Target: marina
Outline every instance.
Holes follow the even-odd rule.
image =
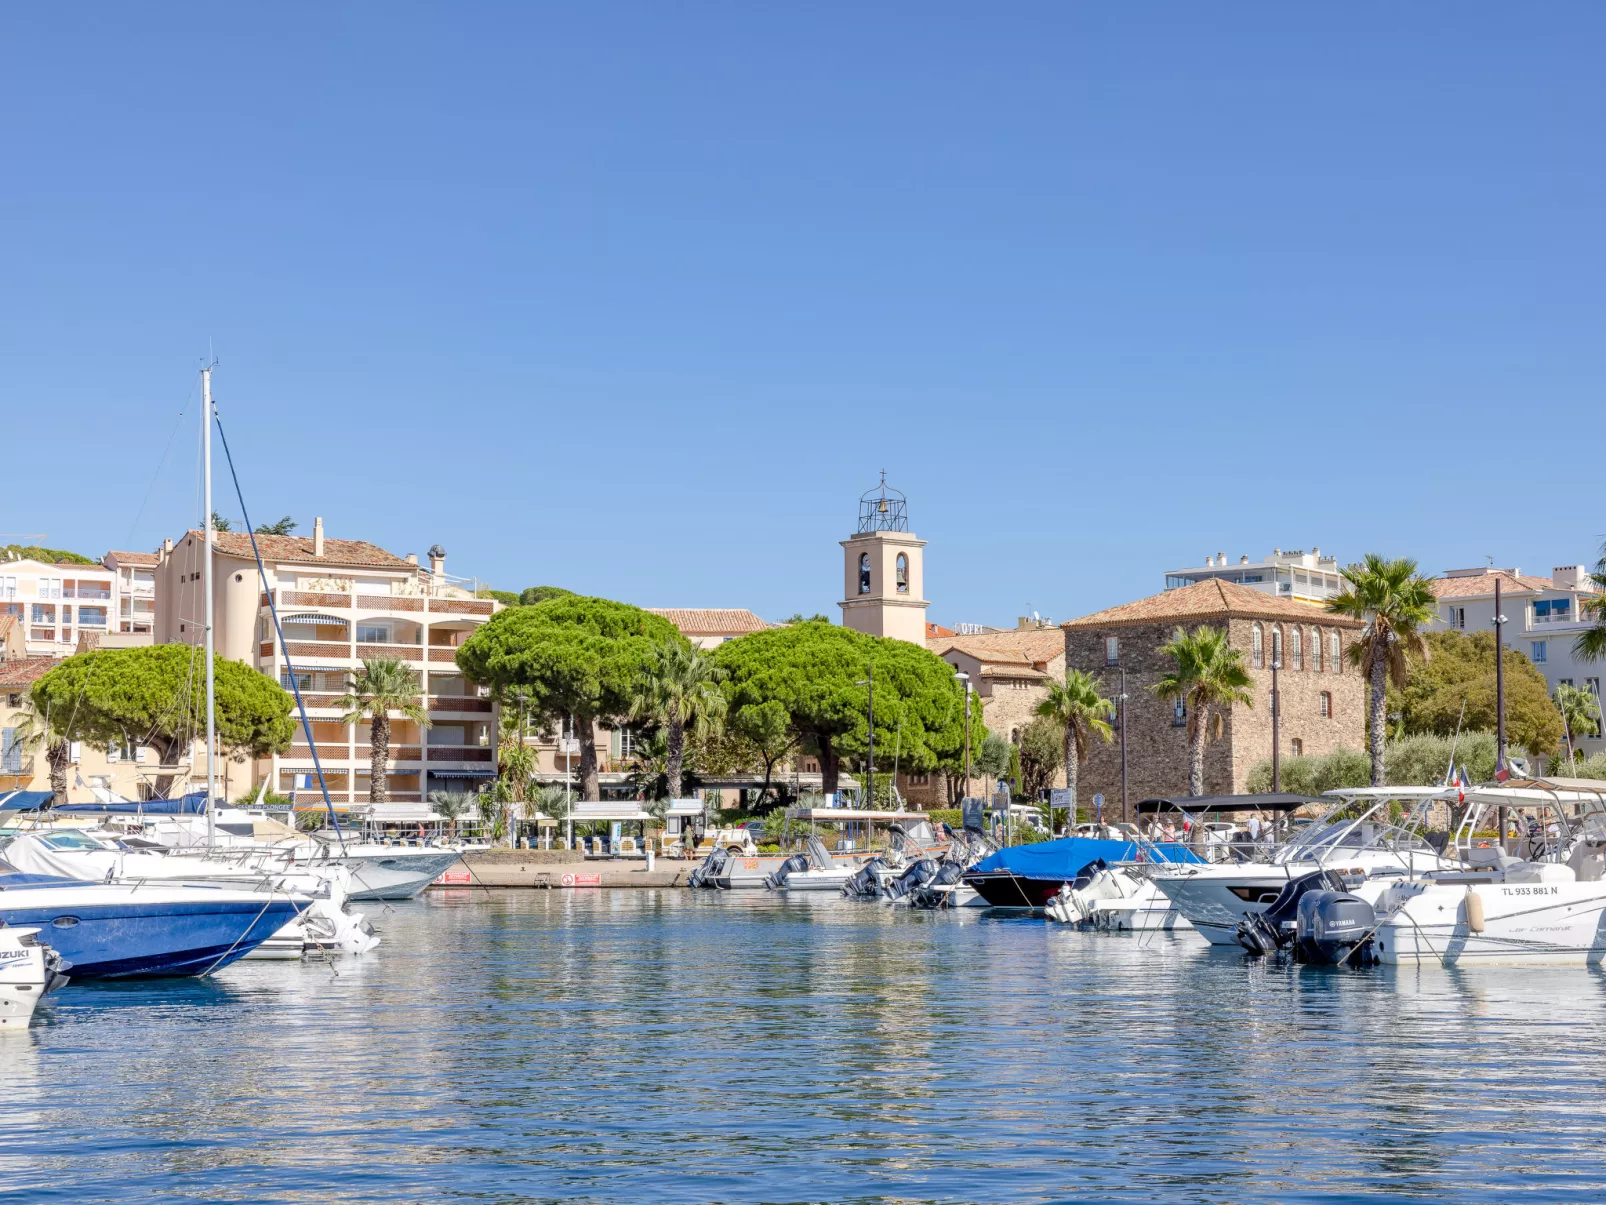
[[[109,983],[53,994],[43,1023],[7,1042],[0,1072],[6,1191],[18,1200],[113,1201],[135,1196],[198,1200],[1127,1201],[1303,1202],[1422,1197],[1506,1203],[1518,1176],[1537,1200],[1591,1202],[1606,1193],[1596,1138],[1606,1111],[1576,1037],[1606,1021],[1598,974],[1546,967],[1523,974],[1393,968],[1366,975],[1256,964],[1190,936],[1112,937],[1014,916],[864,907],[836,897],[683,891],[471,892],[451,888],[384,912],[379,953],[337,965],[241,963],[210,979]]]

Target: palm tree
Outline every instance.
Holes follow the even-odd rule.
[[[440,790],[429,793],[429,801],[437,813],[449,822],[452,836],[456,836],[458,818],[465,814],[475,804],[475,797],[472,793]]]
[[[1408,558],[1386,559],[1374,552],[1341,572],[1348,586],[1325,604],[1329,612],[1364,622],[1360,638],[1351,644],[1346,656],[1369,678],[1370,702],[1369,750],[1371,758],[1371,786],[1385,786],[1386,691],[1389,681],[1403,689],[1410,677],[1409,658],[1414,656],[1425,663],[1430,654],[1420,629],[1433,620],[1436,598],[1428,582],[1417,573],[1417,562]]]
[[[385,804],[388,796],[388,763],[390,740],[390,713],[395,712],[423,727],[430,727],[430,720],[420,701],[420,683],[413,671],[398,659],[390,658],[363,659],[361,670],[352,674],[347,683],[347,694],[340,704],[348,712],[341,718],[344,724],[355,724],[365,717],[370,718],[370,803]]]
[[[700,737],[722,725],[727,702],[718,685],[725,673],[706,652],[679,638],[658,646],[638,683],[630,711],[630,718],[660,725],[665,729],[667,749],[666,770],[670,799],[681,797],[686,733],[689,726]]]
[[[1189,632],[1175,628],[1171,641],[1159,649],[1173,660],[1174,668],[1149,688],[1160,697],[1181,702],[1185,709],[1187,738],[1189,745],[1189,796],[1196,797],[1204,794],[1204,755],[1207,742],[1219,738],[1224,730],[1224,710],[1239,702],[1252,707],[1251,679],[1243,664],[1243,651],[1233,648],[1224,629],[1202,625]]]
[[[1575,758],[1574,740],[1598,735],[1601,716],[1599,702],[1592,690],[1562,683],[1557,686],[1554,701],[1564,720],[1564,730],[1567,739],[1569,761]]]
[[[1064,681],[1050,684],[1047,695],[1036,707],[1036,714],[1051,720],[1063,728],[1064,762],[1070,797],[1070,823],[1075,825],[1078,767],[1087,758],[1092,739],[1096,736],[1107,743],[1113,740],[1114,732],[1108,720],[1115,712],[1115,704],[1100,693],[1102,684],[1096,677],[1081,670],[1067,669]]]
[[[39,712],[30,697],[25,696],[25,713],[13,734],[13,746],[23,755],[31,756],[43,746],[55,803],[68,803],[67,771],[70,764],[70,735],[61,724],[53,722],[48,712]]]
[[[1606,657],[1606,544],[1602,544],[1602,556],[1589,576],[1598,591],[1593,597],[1581,600],[1580,609],[1581,613],[1594,619],[1593,625],[1579,636],[1574,643],[1574,652],[1580,659],[1594,662]]]

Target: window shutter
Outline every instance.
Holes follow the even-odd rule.
[[[70,761],[78,764],[81,760],[81,742],[73,741],[70,747]]]

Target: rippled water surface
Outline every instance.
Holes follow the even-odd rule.
[[[210,980],[71,987],[48,998],[31,1031],[0,1039],[0,1200],[405,1202],[1324,1201],[1395,1199],[1590,1201],[1606,1200],[1606,1102],[1598,1054],[1606,981],[1588,970],[1343,972],[1253,967],[1194,938],[1134,940],[971,911],[933,916],[828,898],[784,900],[760,894],[617,892],[468,893],[369,911],[385,938],[376,954],[339,965],[246,962]]]

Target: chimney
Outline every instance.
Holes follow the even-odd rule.
[[[1246,565],[1250,562],[1247,554],[1243,554],[1240,558],[1240,565]]]
[[[431,576],[444,577],[444,566],[447,554],[443,546],[437,543],[431,546],[428,552],[430,563]]]
[[[410,552],[404,556],[406,562],[415,566],[419,564],[418,554]]]
[[[1561,589],[1576,589],[1583,584],[1585,576],[1585,568],[1580,565],[1554,567],[1552,573],[1553,579],[1557,587]]]
[[[1319,561],[1321,557],[1321,555],[1319,546],[1313,545],[1312,552],[1312,556]]]
[[[319,516],[315,518],[313,536],[313,556],[320,558],[324,556],[324,527],[322,518]]]

